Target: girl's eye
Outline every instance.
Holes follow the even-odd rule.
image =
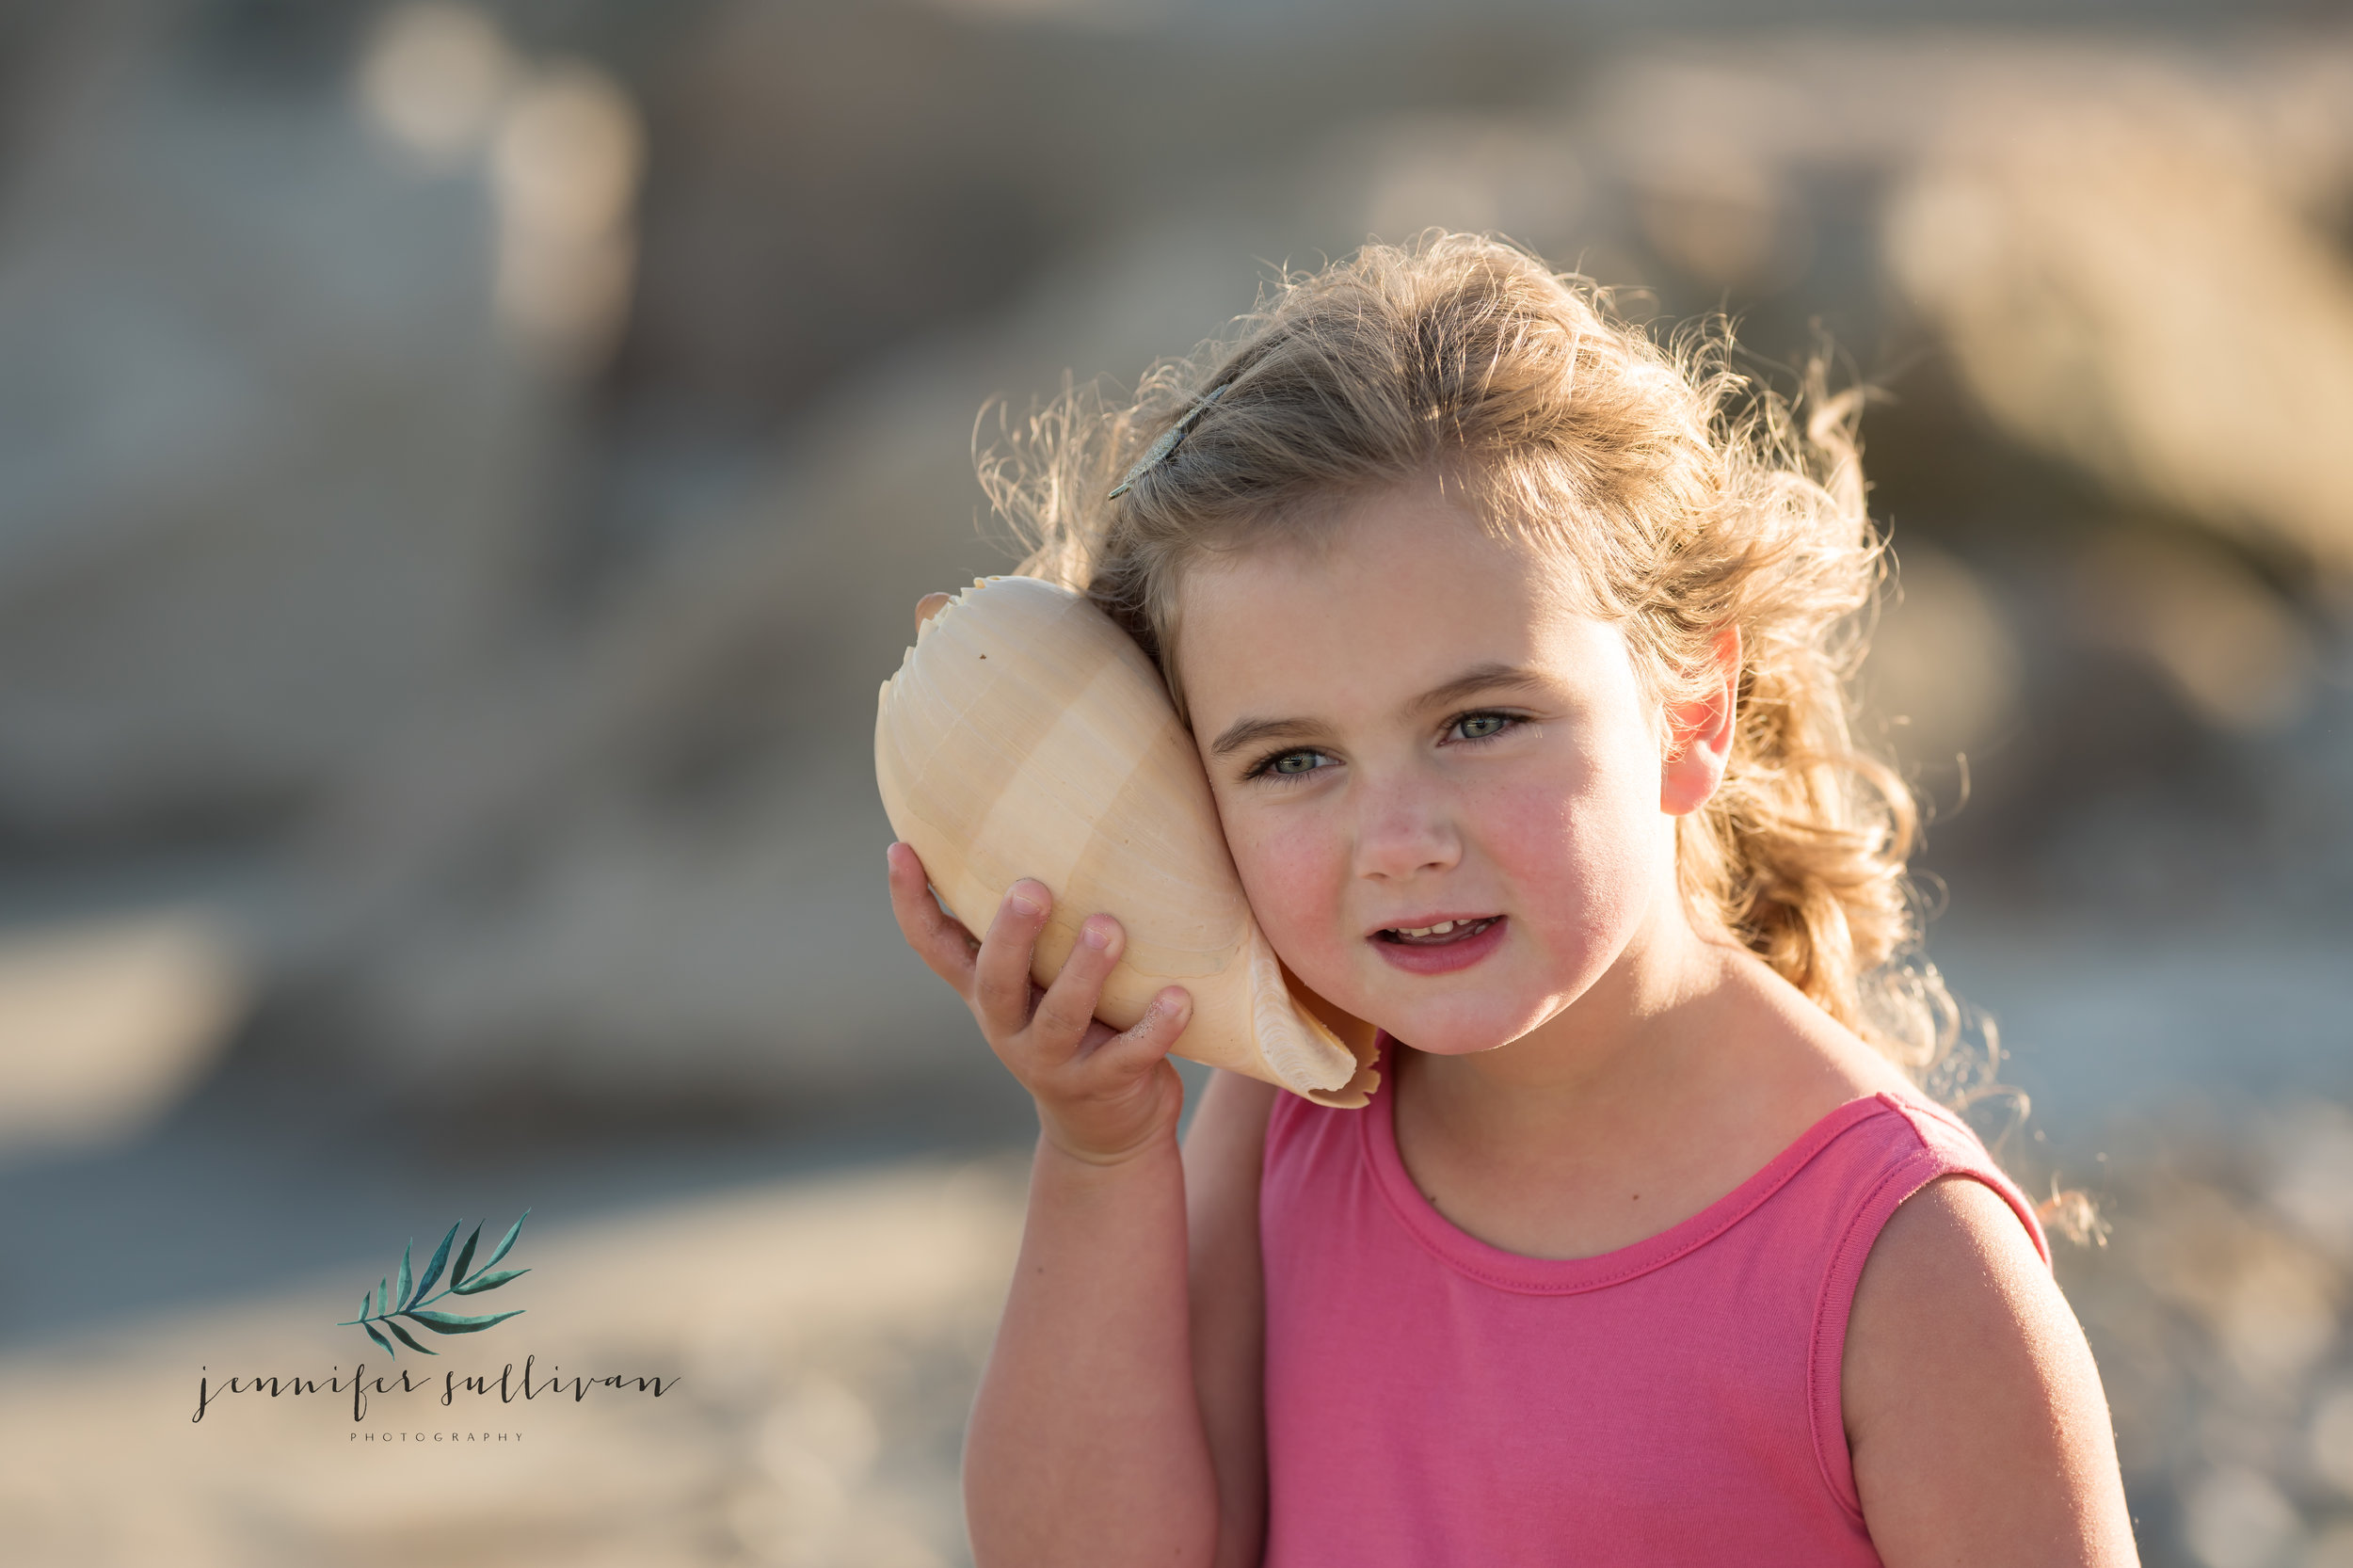
[[[1496,712],[1479,712],[1464,715],[1456,719],[1449,728],[1459,731],[1465,740],[1476,741],[1493,738],[1519,721],[1511,715]]]
[[[1264,760],[1246,776],[1250,777],[1270,776],[1284,778],[1300,778],[1319,770],[1319,761],[1326,755],[1313,750],[1298,749],[1273,755]]]

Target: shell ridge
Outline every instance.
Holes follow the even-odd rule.
[[[1336,1091],[1345,1087],[1357,1069],[1356,1059],[1319,1021],[1305,1017],[1291,998],[1274,953],[1252,920],[1248,958],[1255,1032],[1259,1051],[1286,1087],[1302,1094],[1312,1090]]]

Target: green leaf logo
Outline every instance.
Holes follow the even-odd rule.
[[[472,1295],[493,1289],[527,1273],[529,1270],[493,1270],[511,1249],[530,1210],[526,1208],[478,1268],[472,1267],[481,1228],[478,1224],[458,1252],[448,1288],[433,1297],[426,1294],[441,1278],[462,1220],[453,1224],[434,1252],[421,1278],[412,1279],[412,1241],[404,1253],[395,1280],[382,1279],[373,1291],[363,1291],[360,1317],[335,1326],[360,1326],[387,1355],[398,1354],[387,1336],[419,1353],[435,1354],[400,1324],[402,1318],[436,1335],[476,1333],[521,1313],[522,1309],[473,1317],[428,1309],[431,1303],[452,1294]]]

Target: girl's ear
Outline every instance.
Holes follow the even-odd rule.
[[[1741,641],[1737,626],[1721,631],[1711,647],[1711,680],[1709,693],[1702,699],[1666,709],[1670,741],[1661,774],[1661,810],[1672,815],[1687,815],[1704,806],[1721,785],[1736,734],[1737,696],[1741,667]]]

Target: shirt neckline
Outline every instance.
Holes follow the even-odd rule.
[[[1381,1192],[1406,1229],[1433,1256],[1465,1275],[1503,1289],[1537,1294],[1569,1294],[1609,1287],[1659,1268],[1705,1244],[1760,1206],[1843,1132],[1877,1115],[1902,1112],[1897,1100],[1883,1092],[1858,1097],[1833,1109],[1738,1186],[1697,1213],[1657,1234],[1611,1252],[1580,1258],[1548,1259],[1510,1252],[1471,1236],[1438,1212],[1412,1181],[1397,1147],[1394,1121],[1396,1070],[1393,1053],[1369,1103],[1356,1119],[1364,1152]],[[1384,1031],[1377,1035],[1376,1047],[1392,1053],[1398,1043]]]

